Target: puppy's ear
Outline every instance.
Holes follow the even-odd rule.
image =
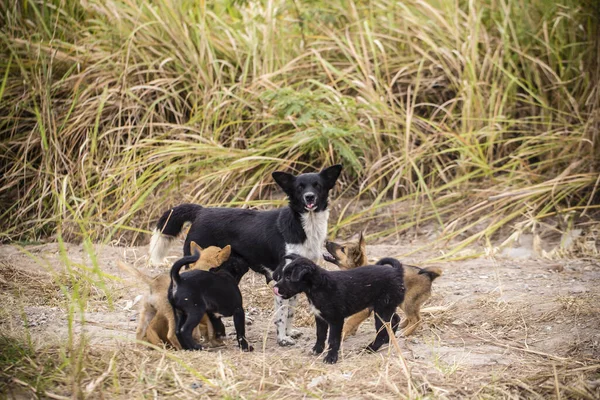
[[[217,257],[219,263],[221,264],[229,259],[229,258],[231,254],[231,247],[232,246],[228,245],[227,246],[220,250]]]
[[[365,232],[364,230],[360,232],[359,241],[359,245],[360,251],[364,254],[366,254],[366,241],[364,237],[365,236]]]
[[[319,174],[323,179],[327,188],[329,189],[333,188],[342,170],[342,164],[337,164],[322,170]]]
[[[276,171],[271,174],[273,178],[276,182],[284,191],[287,194],[291,193],[293,189],[293,185],[296,178],[294,175],[284,172]]]
[[[190,250],[191,254],[194,254],[197,250],[197,252],[201,253],[203,249],[194,241],[191,241],[190,244]]]
[[[191,242],[190,243],[190,254],[194,255],[195,253],[201,254],[203,249],[195,242],[193,241]]]
[[[314,269],[312,265],[313,264],[297,264],[295,268],[293,270],[291,276],[291,281],[294,282],[299,282],[301,281],[314,272]]]

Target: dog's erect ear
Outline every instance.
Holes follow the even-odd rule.
[[[196,251],[200,253],[201,253],[203,249],[196,243],[197,242],[192,241],[190,243],[190,252],[192,255]]]
[[[364,237],[365,235],[365,231],[361,231],[359,237],[359,247],[360,249],[363,254],[366,254],[366,241]]]
[[[322,170],[319,174],[323,179],[325,183],[327,188],[330,189],[334,187],[337,180],[342,170],[342,164],[337,164]]]
[[[287,194],[291,193],[293,189],[293,185],[296,178],[294,175],[284,172],[278,171],[272,173],[273,178],[276,182]]]
[[[310,264],[306,263],[308,264],[297,264],[293,270],[291,276],[291,281],[294,282],[299,282],[303,280],[306,276],[311,274],[314,270],[314,267]]]
[[[232,246],[228,245],[227,246],[220,250],[217,257],[219,264],[221,264],[229,259],[229,258],[231,254],[231,247]]]

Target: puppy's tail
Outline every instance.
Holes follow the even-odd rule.
[[[119,260],[117,263],[118,267],[125,272],[132,276],[137,278],[150,286],[152,285],[153,279],[146,275],[141,272],[135,268],[127,264],[126,264]]]
[[[160,265],[163,261],[167,253],[171,243],[181,232],[183,227],[186,222],[193,223],[202,208],[201,206],[193,204],[182,204],[167,211],[161,216],[154,231],[151,239],[149,252],[151,264],[156,265]]]
[[[440,268],[436,267],[428,267],[420,270],[418,274],[424,275],[428,276],[431,281],[435,280],[437,278],[442,275],[442,271]]]
[[[200,253],[196,250],[194,250],[194,254],[184,257],[176,261],[173,265],[171,269],[170,276],[172,281],[173,287],[173,291],[175,291],[177,286],[180,284],[181,280],[180,273],[179,273],[182,267],[197,262],[200,257]]]
[[[381,259],[375,264],[378,265],[389,265],[395,268],[399,268],[400,269],[403,267],[401,262],[398,260],[394,258],[388,257]]]

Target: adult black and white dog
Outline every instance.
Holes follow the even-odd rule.
[[[207,208],[193,204],[183,204],[164,213],[159,220],[150,242],[150,257],[153,264],[162,263],[172,240],[181,233],[185,223],[190,222],[191,226],[184,244],[184,255],[190,255],[190,242],[195,241],[200,247],[232,245],[232,256],[243,258],[252,270],[264,274],[269,282],[273,271],[284,261],[284,255],[297,254],[316,262],[322,258],[322,248],[326,238],[329,213],[328,204],[329,191],[333,188],[342,170],[342,165],[335,165],[325,169],[318,173],[306,173],[295,176],[288,173],[276,171],[272,175],[277,184],[281,187],[288,197],[289,203],[287,207],[265,211],[230,208]],[[277,335],[278,343],[282,346],[295,345],[293,338],[301,334],[297,331],[292,329],[293,311],[297,301],[296,297],[285,300],[276,295],[275,300]]]

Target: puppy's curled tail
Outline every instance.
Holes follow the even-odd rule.
[[[137,269],[119,260],[117,263],[118,267],[125,272],[132,276],[137,278],[150,286],[152,285],[153,279],[137,270]]]
[[[180,271],[183,266],[195,263],[200,258],[200,253],[196,250],[193,255],[186,256],[176,261],[173,265],[171,269],[170,275],[172,282],[174,290],[178,284],[179,285],[181,280],[180,275]]]
[[[436,267],[426,267],[428,268],[424,268],[419,271],[419,274],[428,276],[428,278],[432,281],[442,275],[442,271],[440,268]]]
[[[150,244],[150,260],[153,265],[160,265],[167,253],[171,243],[181,232],[185,223],[188,222],[193,223],[202,209],[201,205],[191,204],[182,204],[167,211],[161,216],[153,233]]]
[[[395,268],[403,269],[402,263],[398,260],[394,258],[388,257],[381,259],[375,264],[378,265],[389,265]]]

